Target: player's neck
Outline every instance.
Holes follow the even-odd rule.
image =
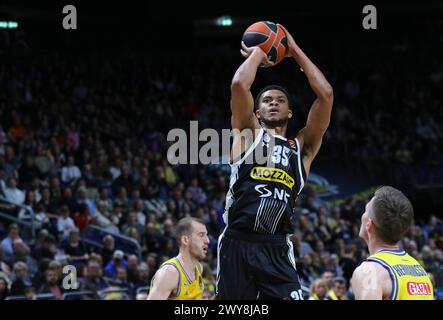
[[[196,258],[192,257],[190,253],[185,251],[181,251],[177,256],[177,257],[186,269],[190,271],[193,270],[198,263],[198,261]]]
[[[285,126],[271,127],[267,127],[265,126],[266,129],[270,134],[285,137],[287,128],[286,124]]]
[[[401,248],[397,245],[390,245],[383,243],[379,241],[374,241],[368,245],[368,247],[370,255],[372,255],[380,251],[380,250],[387,249],[394,250],[398,250]]]

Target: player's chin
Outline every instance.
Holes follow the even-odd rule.
[[[267,115],[266,120],[271,121],[281,121],[282,119],[282,118],[278,111],[277,113],[272,113]]]
[[[286,123],[288,119],[278,114],[275,115],[269,116],[265,118],[263,122],[268,124],[271,125],[280,125]]]

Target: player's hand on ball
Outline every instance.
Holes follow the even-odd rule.
[[[250,56],[255,52],[260,55],[262,56],[262,64],[269,67],[274,65],[274,62],[270,61],[266,54],[261,48],[257,46],[251,47],[247,47],[243,41],[241,43],[242,49],[240,49],[240,51],[243,57],[247,59]]]
[[[282,28],[286,35],[287,41],[288,49],[286,52],[286,57],[290,57],[292,56],[291,52],[296,46],[295,40],[294,40],[292,36],[289,32],[283,25],[279,24],[276,25]]]

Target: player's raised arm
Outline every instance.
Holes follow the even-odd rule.
[[[303,160],[306,171],[308,174],[312,162],[320,148],[323,136],[329,126],[331,113],[333,102],[333,89],[322,73],[306,55],[295,42],[290,33],[283,27],[286,33],[288,45],[288,56],[292,56],[304,72],[312,89],[317,97],[310,109],[306,125],[299,133],[297,137],[303,145]]]
[[[165,300],[169,298],[177,289],[179,278],[179,272],[174,266],[170,265],[166,265],[159,269],[156,273],[154,277],[153,281],[147,300]]]
[[[259,123],[254,113],[254,100],[250,90],[251,86],[255,79],[257,70],[261,63],[272,65],[263,51],[258,47],[246,47],[243,42],[241,52],[246,59],[237,70],[232,80],[231,87],[231,113],[232,111],[231,124],[232,128],[240,130],[247,128],[255,129],[260,127]]]

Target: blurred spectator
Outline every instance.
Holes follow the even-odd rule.
[[[354,271],[357,267],[358,266],[356,254],[357,254],[356,249],[358,248],[354,245],[348,245],[345,250],[341,256],[340,261],[340,265],[343,271],[343,277],[349,282],[351,278]]]
[[[162,234],[155,227],[154,223],[150,222],[146,224],[146,230],[144,234],[144,243],[146,247],[146,249],[150,252],[156,252],[156,253],[160,252],[161,247],[163,239]]]
[[[61,245],[64,250],[65,254],[69,256],[69,262],[78,265],[83,261],[85,262],[88,258],[88,251],[84,244],[79,239],[80,234],[78,229],[74,229],[70,231],[68,239],[64,240]]]
[[[28,154],[25,159],[25,161],[19,170],[20,183],[27,188],[30,187],[31,184],[34,179],[39,177],[40,174],[37,168],[34,164],[34,159],[32,155]]]
[[[291,238],[291,240],[293,244],[295,256],[303,257],[309,254],[313,251],[311,247],[308,242],[303,241],[300,232],[294,232]]]
[[[105,202],[100,200],[97,204],[97,209],[94,218],[95,223],[102,228],[110,232],[116,233],[120,233],[120,231],[118,227],[112,222],[110,212],[109,212]]]
[[[75,164],[74,157],[69,155],[66,166],[62,167],[61,172],[61,181],[66,185],[71,185],[75,184],[78,179],[82,176],[80,169]]]
[[[347,282],[345,278],[341,277],[336,277],[333,281],[333,285],[332,289],[328,291],[327,296],[329,300],[349,300],[347,293],[348,288],[347,287]]]
[[[310,253],[312,254],[308,254],[304,255],[301,261],[302,262],[297,265],[297,269],[299,273],[300,280],[304,285],[308,285],[314,281],[312,280],[319,278],[321,271],[320,273],[320,268],[314,264],[312,257],[316,253]]]
[[[16,154],[16,153],[15,149],[13,145],[5,145],[5,155],[4,153],[5,165],[4,167],[6,179],[14,178],[15,180],[18,176],[18,174],[17,170],[20,164],[20,159]]]
[[[8,283],[5,277],[0,276],[0,300],[5,300],[9,293]]]
[[[70,127],[69,125],[69,130],[67,136],[67,146],[68,150],[72,150],[74,151],[78,149],[80,145],[80,136],[75,123],[71,123]]]
[[[187,189],[186,191],[194,202],[200,204],[200,205],[205,203],[207,199],[207,197],[205,193],[201,187],[199,187],[198,180],[197,178],[193,178],[190,185]]]
[[[134,205],[133,208],[136,213],[138,223],[142,226],[144,226],[146,223],[146,216],[144,212],[144,204],[142,199],[136,199],[138,200],[134,201]]]
[[[59,200],[59,206],[61,207],[66,206],[68,207],[70,212],[76,212],[77,208],[77,203],[75,197],[73,196],[72,189],[69,187],[64,187],[62,191],[62,194],[60,199]]]
[[[126,233],[127,229],[131,228],[135,228],[137,231],[139,235],[143,234],[144,229],[142,225],[138,222],[137,217],[137,213],[133,211],[132,211],[128,213],[126,218],[126,222],[121,228],[123,233]]]
[[[80,207],[80,212],[82,212],[85,210],[83,206],[84,205],[86,205],[90,216],[94,217],[94,216],[96,212],[96,207],[94,201],[90,198],[89,198],[86,187],[82,186],[78,188],[77,193],[77,203]]]
[[[120,289],[126,290],[128,296],[132,296],[133,290],[133,286],[129,281],[128,283],[127,274],[127,269],[122,267],[117,267],[117,270],[115,278],[111,281],[112,285],[117,288]]]
[[[202,295],[202,300],[214,300],[215,298],[215,296],[212,292],[205,289]]]
[[[210,265],[204,262],[203,267],[203,271],[202,275],[204,284],[205,292],[207,292],[210,294],[207,300],[211,300],[215,297],[216,279],[213,273],[212,272]]]
[[[3,259],[7,264],[12,265],[16,261],[20,259],[26,259],[30,252],[30,248],[23,240],[20,236],[19,232],[19,228],[17,224],[11,224],[8,229],[8,236],[2,240],[1,245],[3,251],[3,255],[4,255]]]
[[[32,283],[28,276],[28,269],[26,263],[25,263],[21,261],[15,263],[13,268],[14,272],[13,281],[11,287],[10,294],[13,295],[24,295],[25,293],[25,288],[28,287],[32,286]]]
[[[151,277],[150,276],[150,269],[147,263],[143,262],[141,262],[138,266],[137,270],[138,270],[137,274],[137,278],[135,282],[134,283],[134,289],[136,293],[141,288],[146,288],[146,293],[148,292],[147,288],[149,288],[150,284]]]
[[[121,169],[121,173],[118,178],[114,180],[112,187],[114,194],[118,194],[122,187],[126,190],[130,190],[131,187],[133,183],[133,179],[131,174],[130,172],[130,168],[128,165],[124,165]]]
[[[121,267],[125,269],[129,268],[128,267],[128,264],[126,260],[124,260],[124,253],[120,250],[115,250],[113,254],[113,258],[106,266],[104,270],[104,273],[106,277],[112,278],[116,277],[117,273],[117,268]]]
[[[170,246],[170,252],[166,255],[172,256],[178,254],[179,249],[179,245],[176,239],[174,231],[174,224],[171,219],[165,219],[163,223],[163,228],[162,251],[166,254],[166,247]]]
[[[25,200],[25,192],[21,190],[17,187],[17,182],[15,178],[9,178],[7,183],[7,187],[4,189],[4,193],[6,200],[12,203],[17,204],[23,204]]]
[[[146,262],[148,266],[150,274],[149,279],[153,279],[152,278],[158,268],[160,263],[159,259],[159,255],[156,253],[152,253],[154,252],[150,253],[149,253],[146,258]]]
[[[141,236],[137,228],[133,227],[129,227],[125,229],[124,236],[131,238],[138,243],[142,242],[141,241]]]
[[[128,262],[127,269],[127,278],[130,283],[135,283],[138,279],[138,257],[135,255],[129,255],[128,257],[127,264]]]
[[[102,268],[97,260],[91,258],[88,262],[85,276],[81,279],[81,283],[80,285],[81,291],[92,291],[94,299],[98,299],[98,292],[109,287],[108,283],[102,276]],[[86,300],[91,300],[91,295],[86,295],[82,298]]]
[[[101,249],[101,255],[103,259],[103,263],[106,267],[111,260],[113,256],[115,249],[115,238],[110,235],[108,235],[103,238],[103,246]]]
[[[41,286],[40,287],[37,292],[39,294],[52,294],[55,298],[56,300],[60,300],[62,299],[63,289],[59,284],[59,280],[57,272],[58,271],[51,268],[48,268],[45,273],[46,275],[46,279],[45,283]]]
[[[57,229],[62,240],[67,239],[69,235],[73,230],[77,229],[73,219],[70,216],[69,206],[63,205],[62,207],[61,205],[59,212],[60,216],[58,217],[57,224]]]
[[[311,285],[310,289],[310,293],[309,300],[328,300],[327,294],[328,290],[328,287],[326,281],[321,279],[316,279]]]
[[[38,261],[44,258],[49,258],[47,259],[53,260],[57,252],[56,241],[53,235],[49,234],[45,236],[45,237],[42,244],[38,246],[35,247],[32,253],[33,257]]]
[[[51,192],[49,186],[44,186],[41,190],[41,198],[38,204],[39,205],[44,205],[45,208],[47,213],[53,214],[54,216],[57,211],[58,213],[58,208],[57,203],[53,200],[51,196]]]
[[[56,202],[58,208],[59,206],[60,208],[61,204],[60,202],[62,195],[62,189],[60,183],[60,179],[56,176],[52,176],[50,179],[50,191],[52,199]]]
[[[37,271],[33,274],[32,281],[34,288],[38,288],[45,283],[46,279],[46,275],[45,273],[48,268],[51,261],[49,258],[43,258],[38,261],[38,267]]]
[[[22,123],[21,119],[16,113],[13,122],[14,120],[14,123],[8,131],[8,137],[13,141],[22,140],[26,137],[27,133],[27,132],[26,128],[22,125]]]
[[[82,203],[79,208],[79,211],[75,213],[74,218],[75,223],[77,227],[80,231],[83,231],[88,225],[93,224],[94,220],[91,215],[89,211],[88,206],[86,203]]]
[[[45,204],[38,204],[35,213],[34,211],[35,217],[35,225],[37,230],[44,228],[50,229],[54,227],[52,225],[51,222],[51,218],[54,218],[54,216],[48,213],[46,213],[46,209],[44,205]]]
[[[21,295],[24,295],[26,300],[37,300],[37,296],[35,288],[32,286],[26,286],[23,290],[23,294]]]
[[[334,279],[335,275],[334,273],[329,271],[325,271],[321,276],[321,279],[325,281],[327,287],[327,291],[329,291],[333,288],[334,284]]]
[[[4,253],[3,248],[4,247],[0,246],[0,275],[1,275],[9,279],[11,279],[12,273],[10,266],[4,261]]]

